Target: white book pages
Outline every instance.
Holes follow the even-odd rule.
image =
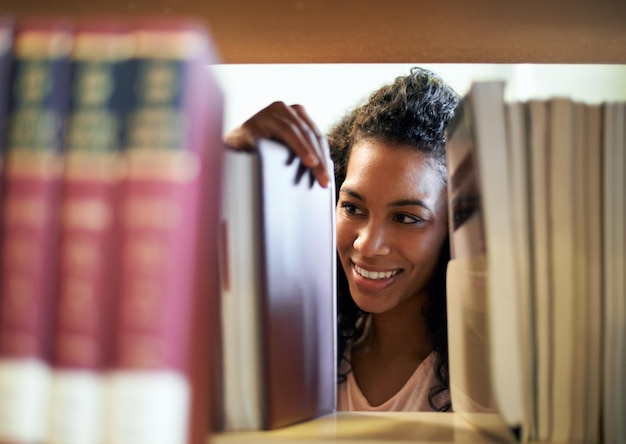
[[[510,248],[514,243],[513,227],[509,197],[509,172],[506,146],[507,142],[503,93],[504,82],[477,82],[472,85],[470,92],[472,108],[475,118],[474,126],[478,169],[483,206],[487,250],[488,288],[488,313],[492,384],[498,411],[510,427],[523,426],[522,378],[521,370],[519,302],[514,253]]]
[[[531,165],[531,209],[532,219],[531,228],[533,266],[532,270],[533,278],[535,345],[535,377],[536,429],[532,439],[544,442],[548,440],[551,432],[552,415],[551,377],[552,355],[550,336],[551,314],[551,304],[550,293],[551,283],[550,266],[551,250],[549,217],[550,195],[550,184],[548,178],[548,143],[549,131],[547,102],[540,100],[532,100],[528,102],[529,114],[529,134]]]
[[[488,275],[484,236],[484,219],[482,214],[473,136],[473,116],[471,108],[465,102],[447,128],[447,142],[448,194],[451,258],[447,268],[447,303],[450,385],[452,402],[455,412],[462,414],[497,412],[493,396],[490,363],[487,287]]]
[[[507,118],[508,155],[510,176],[510,194],[509,201],[511,205],[514,243],[511,247],[514,252],[517,291],[519,295],[519,304],[518,308],[520,324],[521,367],[523,420],[522,440],[527,441],[533,433],[536,417],[534,396],[535,378],[534,372],[535,364],[535,345],[532,289],[533,285],[531,253],[531,229],[532,225],[530,191],[530,158],[527,125],[527,105],[522,102],[512,102],[506,104]]]
[[[570,442],[572,438],[574,411],[574,356],[579,345],[574,343],[575,286],[574,281],[574,245],[575,241],[574,220],[574,149],[574,114],[571,100],[564,98],[550,99],[550,115],[549,120],[551,129],[550,146],[550,225],[552,254],[551,259],[553,308],[552,313],[552,351],[553,359],[551,388],[554,414],[552,428],[551,440],[558,442]]]
[[[574,157],[573,170],[573,198],[574,216],[573,220],[574,230],[574,265],[573,276],[574,290],[571,301],[574,307],[574,334],[572,338],[576,346],[577,351],[573,354],[573,382],[572,391],[573,405],[572,432],[571,437],[574,442],[582,442],[587,428],[587,423],[585,414],[587,402],[586,390],[588,350],[584,347],[589,333],[588,287],[589,255],[587,249],[588,219],[588,208],[586,200],[586,191],[589,185],[589,177],[585,156],[587,148],[586,127],[586,104],[577,102],[573,106],[574,117],[573,126],[573,153]]]
[[[492,392],[489,366],[487,320],[486,277],[486,259],[483,255],[453,259],[448,263],[447,274],[449,363],[450,371],[450,386],[452,402],[455,412],[462,414],[471,413],[496,413]]]
[[[222,296],[221,303],[222,317],[223,401],[224,431],[257,430],[261,428],[261,364],[260,305],[259,301],[261,288],[260,279],[260,238],[258,234],[260,222],[258,199],[259,161],[257,153],[245,153],[226,150],[224,162],[222,212],[222,234],[223,238],[221,256],[222,280]]]

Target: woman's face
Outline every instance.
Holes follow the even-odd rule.
[[[353,146],[348,163],[346,177],[341,187],[337,207],[337,246],[340,259],[348,280],[352,297],[358,306],[367,312],[382,313],[398,307],[411,298],[425,295],[425,288],[435,268],[442,245],[447,235],[447,207],[446,186],[436,167],[435,161],[407,146],[390,145],[376,140],[362,140]]]

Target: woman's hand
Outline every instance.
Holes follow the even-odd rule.
[[[288,146],[295,154],[301,158],[303,164],[312,170],[313,174],[322,187],[327,187],[330,173],[327,168],[329,156],[328,142],[324,136],[301,105],[287,105],[283,102],[277,101],[258,112],[242,124],[225,135],[224,142],[229,146],[236,149],[256,149],[257,140],[263,138],[276,140]]]

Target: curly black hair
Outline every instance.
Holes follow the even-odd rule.
[[[445,127],[453,116],[461,97],[436,74],[428,70],[414,67],[408,75],[397,77],[393,83],[383,86],[370,95],[368,100],[348,114],[330,130],[328,139],[335,170],[336,189],[338,193],[345,178],[351,148],[358,140],[369,139],[381,141],[395,145],[408,145],[436,160],[443,182],[447,181],[445,150]],[[451,403],[437,404],[438,395],[446,391],[449,387],[445,272],[450,256],[449,242],[447,238],[441,249],[437,265],[428,287],[428,301],[423,314],[437,359],[435,365],[435,372],[440,382],[429,394],[429,403],[435,411],[450,411]],[[347,360],[345,353],[348,344],[362,335],[366,313],[359,308],[351,297],[346,276],[342,267],[338,267],[337,276],[338,343],[337,356],[340,370],[343,359]],[[347,373],[339,370],[338,377],[339,382],[345,381]],[[345,368],[350,368],[349,362]]]

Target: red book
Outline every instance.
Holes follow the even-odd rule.
[[[64,120],[69,101],[70,65],[69,55],[72,47],[72,28],[66,23],[57,19],[22,21],[16,30],[14,50],[14,61],[2,189],[0,244],[1,259],[0,272],[0,442],[43,442],[46,433],[53,323],[53,310],[56,293],[57,258],[59,239],[58,218],[62,164],[62,141]]]
[[[258,150],[253,152],[230,150],[226,153],[223,206],[224,231],[222,292],[223,384],[224,431],[268,430],[304,421],[335,411],[336,405],[336,286],[335,194],[334,183],[323,189],[285,146],[273,141],[263,139],[258,141]]]
[[[223,105],[221,92],[210,75],[208,64],[217,62],[207,30],[193,23],[169,20],[144,20],[136,28],[137,48],[136,53],[137,75],[128,122],[128,135],[125,153],[127,168],[122,188],[120,210],[120,303],[117,313],[114,353],[114,366],[110,379],[111,419],[107,440],[118,443],[139,444],[156,442],[200,444],[206,442],[209,430],[210,385],[219,317],[218,299],[219,289],[216,239],[221,183],[220,173],[223,150],[221,141]]]
[[[83,442],[97,443],[103,434],[104,386],[105,372],[111,364],[112,352],[113,310],[117,293],[117,239],[118,235],[117,210],[122,164],[122,149],[124,145],[124,124],[134,84],[133,35],[123,21],[107,19],[82,20],[77,26],[72,54],[72,71],[71,102],[67,122],[61,215],[61,242],[59,260],[59,288],[53,362],[54,371],[51,398],[50,441],[56,443]]]

